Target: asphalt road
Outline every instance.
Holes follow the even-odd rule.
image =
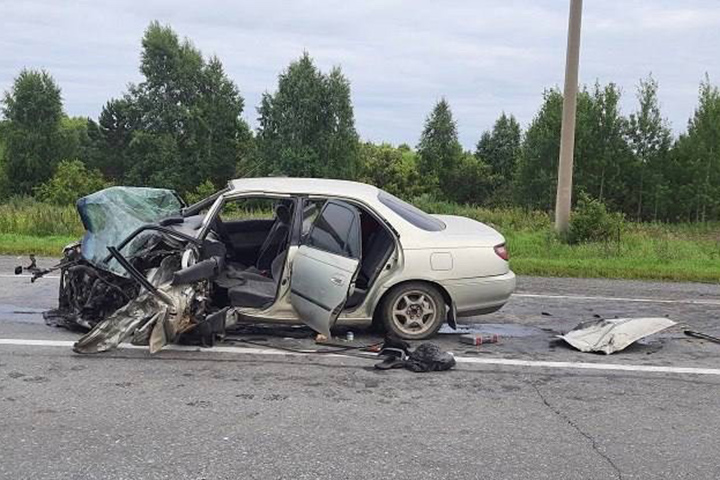
[[[449,372],[418,374],[400,370],[382,372],[372,369],[373,361],[361,358],[272,354],[262,349],[248,354],[242,347],[196,351],[164,351],[152,357],[143,350],[125,349],[97,356],[75,356],[68,346],[34,345],[32,341],[74,341],[77,334],[44,326],[39,312],[55,305],[57,280],[47,278],[31,286],[27,278],[10,276],[14,258],[0,258],[0,478],[47,479],[148,479],[325,478],[650,479],[659,478],[708,479],[720,477],[720,402],[720,345],[685,337],[677,327],[610,356],[579,353],[553,340],[553,335],[592,317],[666,316],[708,333],[720,334],[720,296],[715,285],[564,279],[520,278],[517,296],[499,313],[474,319],[468,329],[501,333],[502,343],[476,348],[459,345],[454,334],[443,334],[435,341],[458,356],[458,368]],[[309,341],[266,337],[268,344],[309,346]],[[356,338],[371,339],[369,335],[356,331]]]

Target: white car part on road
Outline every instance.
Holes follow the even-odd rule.
[[[646,318],[604,319],[579,324],[576,328],[564,335],[557,336],[582,352],[599,352],[610,354],[624,349],[631,344],[645,337],[659,332],[673,326],[677,323],[664,317],[650,317]]]

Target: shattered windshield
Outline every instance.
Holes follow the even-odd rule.
[[[105,259],[108,255],[107,247],[117,245],[141,225],[155,222],[166,217],[179,215],[183,206],[180,199],[172,190],[155,188],[117,186],[101,190],[78,200],[77,209],[86,231],[82,241],[82,255],[89,263],[126,277],[127,272],[114,261],[105,263]],[[144,244],[147,237],[141,234],[124,249],[124,253],[131,255]]]

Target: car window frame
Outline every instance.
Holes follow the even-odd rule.
[[[253,192],[228,192],[219,196],[208,210],[207,214],[203,218],[202,226],[197,236],[198,240],[204,240],[210,232],[214,221],[220,214],[224,205],[228,202],[240,199],[254,198],[258,198],[280,200],[293,200],[295,212],[300,204],[300,199],[296,196],[288,194],[259,192],[255,191]],[[293,232],[295,216],[292,219],[291,231]]]
[[[425,232],[439,232],[445,230],[447,226],[444,222],[419,208],[383,190],[378,189],[377,200],[384,206],[405,222]],[[433,224],[438,228],[426,228],[407,214],[408,211],[428,224]]]
[[[359,217],[360,213],[357,206],[340,199],[328,198],[325,202],[317,217],[315,219],[307,234],[302,240],[302,245],[332,254],[342,256],[346,258],[361,260],[362,256],[361,240],[362,236],[361,227],[359,223]],[[352,219],[348,229],[347,236],[344,238],[343,253],[339,253],[311,243],[312,236],[317,226],[318,221],[322,218],[326,211],[330,206],[335,206],[349,211],[352,215]],[[350,235],[356,231],[356,250],[353,254],[348,248]]]

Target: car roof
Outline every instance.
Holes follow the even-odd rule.
[[[312,178],[278,177],[262,177],[258,178],[245,178],[230,180],[229,185],[234,192],[253,191],[272,193],[317,195],[326,196],[340,196],[361,199],[368,201],[376,200],[379,191],[378,187],[362,183],[344,180]]]

